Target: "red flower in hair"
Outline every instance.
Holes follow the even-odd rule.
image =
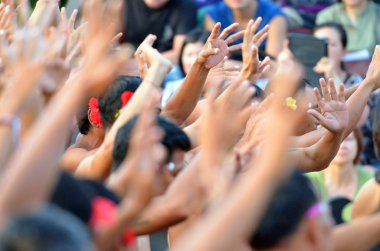
[[[89,115],[91,122],[98,126],[100,128],[102,128],[102,122],[99,109],[98,101],[96,98],[92,97],[89,102],[88,104],[89,106]]]
[[[121,96],[122,104],[122,108],[124,108],[128,103],[132,97],[134,93],[130,91],[127,91],[123,92]]]

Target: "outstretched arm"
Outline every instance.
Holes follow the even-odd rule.
[[[232,43],[237,39],[243,35],[242,31],[236,34],[228,37],[238,26],[237,22],[224,29],[219,35],[221,24],[217,23],[214,27],[205,45],[197,59],[191,68],[184,81],[184,82],[180,88],[169,101],[167,105],[163,108],[162,115],[166,116],[170,118],[180,125],[185,121],[195,108],[203,90],[209,71],[223,61],[225,57],[227,57],[230,51],[239,49],[239,46],[233,45],[235,46],[228,47],[228,45]]]
[[[98,1],[87,1],[86,13],[91,12],[92,19],[88,20],[96,27],[91,27],[88,32],[92,50],[85,51],[85,56],[86,62],[82,71],[70,84],[68,84],[54,97],[49,106],[40,117],[32,129],[30,135],[16,154],[12,158],[8,165],[10,167],[1,178],[0,209],[0,221],[2,224],[6,223],[6,217],[12,214],[24,213],[39,206],[42,201],[46,200],[54,184],[59,171],[57,163],[68,135],[72,116],[74,115],[74,111],[81,105],[87,95],[97,95],[103,91],[108,83],[115,76],[115,70],[121,65],[121,59],[119,55],[110,55],[108,48],[109,42],[113,35],[114,30],[110,28],[106,29],[100,25],[99,19],[105,23],[98,14],[104,10],[102,4]],[[111,22],[114,15],[113,8],[110,8],[106,19]],[[94,34],[94,30],[98,31]]]
[[[332,80],[329,80],[327,87],[325,80],[320,80],[323,97],[320,96],[318,89],[315,88],[314,91],[320,111],[317,111],[313,109],[309,109],[308,113],[316,118],[323,127],[327,129],[323,137],[315,144],[307,148],[297,149],[289,152],[289,155],[297,167],[304,171],[314,171],[321,170],[327,167],[338,151],[342,138],[348,122],[348,114],[347,107],[344,96],[344,86],[340,84],[338,91],[336,89]]]
[[[155,39],[155,36],[149,35],[139,48],[138,53],[141,52],[145,60],[150,66],[146,74],[142,83],[136,91],[127,105],[123,110],[119,118],[115,122],[111,129],[107,134],[102,145],[100,147],[95,154],[84,159],[80,164],[75,174],[80,177],[84,177],[94,179],[105,179],[110,175],[112,166],[112,154],[115,138],[120,127],[121,127],[131,118],[140,112],[146,101],[146,97],[150,95],[155,90],[159,88],[164,78],[171,68],[171,63],[166,59],[156,50],[151,47]]]

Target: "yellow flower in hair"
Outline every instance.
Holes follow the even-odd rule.
[[[294,98],[290,97],[287,97],[286,100],[286,104],[289,109],[293,110],[293,111],[297,109],[297,102]]]

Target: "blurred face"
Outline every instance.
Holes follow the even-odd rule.
[[[338,152],[336,156],[333,160],[333,163],[340,164],[354,163],[354,160],[357,154],[358,150],[358,145],[355,137],[353,131],[341,144]]]
[[[367,0],[344,0],[342,1],[344,5],[348,6],[353,7],[364,5],[369,1]]]
[[[314,34],[315,37],[322,39],[326,39],[328,43],[328,57],[332,59],[337,63],[341,62],[344,56],[346,51],[341,42],[341,38],[339,33],[336,29],[327,27],[325,28],[321,28],[317,30]]]
[[[224,0],[227,6],[232,9],[242,8],[246,7],[249,3],[250,2],[257,1],[255,0]]]
[[[153,9],[157,9],[164,6],[164,5],[170,1],[171,0],[144,0],[144,2],[149,8]]]
[[[198,43],[190,43],[185,46],[182,57],[182,62],[185,74],[188,74],[192,66],[196,60],[203,47],[203,44],[200,42],[196,42]]]

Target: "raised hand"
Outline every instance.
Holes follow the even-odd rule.
[[[87,81],[87,88],[89,92],[96,96],[104,90],[112,80],[120,67],[128,58],[122,54],[117,52],[111,53],[111,41],[116,34],[119,26],[119,22],[118,18],[121,10],[122,3],[118,0],[113,0],[111,4],[105,6],[101,0],[89,0],[85,2],[84,11],[85,20],[88,21],[88,25],[85,31],[83,41],[83,54],[84,58],[82,74]]]
[[[22,105],[36,88],[38,81],[41,77],[45,69],[45,63],[49,48],[47,43],[42,34],[35,30],[29,30],[25,31],[17,31],[14,35],[12,44],[8,46],[7,44],[3,43],[0,48],[0,53],[4,70],[10,77],[5,85],[5,88],[3,96],[5,102],[10,110],[16,110],[13,112],[18,112],[22,107]]]
[[[249,80],[251,83],[255,83],[261,76],[264,73],[269,69],[270,60],[268,56],[262,61],[259,60],[258,53],[258,49],[262,43],[268,36],[269,25],[267,25],[261,30],[256,33],[256,32],[262,20],[260,16],[256,21],[250,20],[246,29],[244,33],[244,38],[242,48],[243,64],[243,68],[241,74],[241,78],[245,80]]]
[[[340,133],[344,131],[348,125],[348,110],[347,106],[345,102],[344,89],[344,85],[340,84],[337,91],[333,80],[331,79],[328,80],[328,87],[324,79],[320,79],[320,83],[322,92],[322,98],[317,88],[314,89],[314,93],[317,101],[320,112],[313,109],[309,109],[308,113],[315,117],[323,127],[330,131],[334,133]]]
[[[1,35],[4,35],[7,40],[7,41],[11,41],[14,32],[16,27],[15,14],[13,8],[9,5],[2,3],[1,2],[0,7],[0,29]]]
[[[165,75],[172,69],[172,65],[170,61],[161,55],[157,50],[152,47],[154,42],[158,38],[154,35],[149,34],[144,40],[137,49],[135,53],[135,58],[137,62],[139,71],[140,77],[144,79],[149,68],[151,68],[154,64],[157,68],[157,65],[163,71]]]
[[[277,70],[273,78],[270,83],[270,87],[271,94],[253,109],[248,122],[240,145],[236,152],[237,152],[240,167],[244,167],[255,155],[254,153],[262,148],[263,144],[268,136],[268,133],[272,133],[281,121],[287,121],[280,130],[289,130],[293,129],[301,115],[303,115],[306,107],[301,97],[297,97],[297,108],[294,110],[290,109],[284,104],[287,97],[293,96],[298,84],[302,77],[302,67],[297,63],[292,55],[288,51],[287,47],[285,46],[283,51],[279,54]]]
[[[217,99],[216,97],[220,87],[212,87],[209,93],[206,110],[203,123],[201,127],[201,145],[206,149],[215,150],[219,149],[219,152],[224,154],[230,150],[237,143],[251,112],[250,100],[254,91],[252,87],[250,87],[249,82],[245,81],[242,83],[239,81],[234,81]]]
[[[231,33],[238,28],[239,24],[235,23],[229,26],[220,33],[221,25],[220,23],[216,23],[209,37],[198,58],[197,57],[197,62],[203,64],[207,69],[211,69],[220,63],[225,57],[229,55],[230,52],[238,50],[241,48],[241,44],[228,46],[238,39],[244,35],[244,31],[237,32],[237,33],[230,36]]]

